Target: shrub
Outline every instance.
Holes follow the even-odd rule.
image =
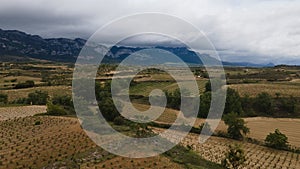
[[[202,118],[206,118],[208,114],[210,108],[211,100],[211,92],[205,92],[204,94],[200,96],[200,100],[198,117]]]
[[[1,94],[0,92],[0,104],[7,104],[8,102],[8,95],[6,94]]]
[[[16,82],[17,80],[18,79],[14,79],[10,80],[10,82]]]
[[[52,104],[50,101],[48,104],[47,102],[47,114],[50,115],[67,115],[66,109],[65,111],[61,106]]]
[[[222,166],[229,169],[231,168],[236,169],[240,167],[245,163],[246,159],[244,151],[241,147],[240,145],[235,145],[233,146],[231,145],[230,144],[228,154],[227,152],[225,159],[221,162]]]
[[[41,125],[41,122],[39,121],[35,121],[34,125]]]
[[[224,112],[226,114],[233,112],[235,112],[239,114],[239,116],[242,112],[241,99],[238,92],[233,89],[229,88],[228,87],[227,91],[225,107]]]
[[[283,149],[285,150],[289,148],[288,141],[288,140],[287,136],[282,133],[277,129],[276,129],[274,133],[270,133],[269,136],[268,134],[265,140],[266,145],[273,148],[279,149]]]
[[[123,125],[125,122],[124,118],[120,116],[118,116],[113,120],[115,121],[113,121],[115,125]]]
[[[17,84],[14,88],[16,89],[27,88],[34,87],[35,83],[33,82],[35,81],[29,80],[25,82],[21,82]]]
[[[269,114],[267,115],[272,115],[273,113],[273,108],[272,110],[273,104],[273,102],[271,96],[267,93],[263,92],[263,93],[258,94],[256,98],[255,97],[254,105],[254,109],[259,112]]]
[[[281,99],[281,103],[280,108],[283,110],[293,114],[297,112],[296,108],[297,102],[297,100],[292,96],[289,97],[291,98],[283,98]]]
[[[245,135],[249,133],[250,132],[249,128],[245,126],[245,121],[242,119],[237,117],[239,116],[235,113],[231,113],[229,114],[224,116],[224,121],[227,126],[228,124],[227,133],[228,131],[228,136],[233,139],[242,140],[244,138],[243,134]]]
[[[45,105],[47,102],[48,97],[48,93],[46,91],[42,91],[38,90],[36,91],[28,94],[27,102],[34,105]]]

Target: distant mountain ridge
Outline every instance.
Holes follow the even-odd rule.
[[[78,38],[74,39],[60,38],[51,38],[45,39],[37,35],[32,35],[16,30],[4,30],[0,29],[0,61],[9,61],[10,58],[21,57],[38,59],[61,62],[75,62],[82,48],[85,44],[87,40]],[[156,48],[166,50],[173,53],[179,57],[185,62],[190,64],[203,65],[201,60],[205,60],[208,62],[213,62],[217,60],[207,54],[198,54],[196,52],[192,51],[185,47],[171,47],[157,46]],[[110,63],[117,63],[121,61],[131,54],[138,51],[147,48],[145,47],[135,47],[117,46],[113,46],[108,53],[104,60],[105,62]],[[240,62],[242,63],[222,62],[226,66],[245,66],[254,67],[275,66],[272,64],[265,65],[249,63]],[[199,55],[201,59],[197,56]]]

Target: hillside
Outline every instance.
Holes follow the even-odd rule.
[[[32,35],[16,30],[4,30],[0,29],[0,61],[4,62],[15,61],[28,61],[34,59],[47,60],[51,61],[66,62],[75,62],[82,48],[85,44],[87,40],[78,38],[74,39],[60,38],[55,38],[45,39],[37,35]],[[205,60],[210,63],[215,63],[217,60],[207,54],[198,54],[201,58],[200,60],[196,52],[191,50],[186,47],[173,47],[157,46],[151,48],[155,48],[165,50],[171,52],[176,55],[180,58],[185,62],[190,64],[203,65],[202,61]],[[133,53],[146,48],[142,47],[113,46],[110,50],[105,58],[104,62],[109,63],[117,63],[119,62]],[[227,62],[222,62],[226,66],[238,66],[261,67],[266,67],[275,66],[272,64],[256,64],[244,62],[239,63]]]

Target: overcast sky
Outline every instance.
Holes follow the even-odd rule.
[[[300,64],[300,1],[294,0],[205,0],[99,0],[87,0],[76,2],[73,0],[59,0],[55,1],[45,0],[2,0],[0,7],[0,28],[5,29],[17,29],[32,34],[37,34],[43,37],[65,37],[72,38],[79,37],[87,39],[91,35],[99,28],[105,24],[113,20],[124,16],[142,12],[159,12],[173,15],[186,20],[193,24],[205,33],[217,48],[220,55],[223,60],[236,62],[247,61],[257,63],[263,63],[272,62],[276,64],[282,63],[293,64]]]

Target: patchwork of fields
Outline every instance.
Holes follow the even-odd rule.
[[[208,160],[221,164],[221,162],[225,157],[229,145],[236,144],[241,144],[245,151],[247,160],[245,164],[244,168],[252,168],[256,169],[265,168],[272,168],[277,169],[286,168],[297,169],[300,165],[300,155],[295,153],[284,151],[276,150],[262,146],[254,144],[223,138],[216,137],[212,136],[206,142],[202,144],[199,143],[199,135],[195,134],[190,134],[180,143],[183,145],[192,147],[192,149],[199,153],[202,157]],[[171,141],[173,137],[176,137],[175,133],[174,135],[169,135],[165,138],[167,138]],[[156,128],[152,130],[159,133],[163,131],[162,129]]]

